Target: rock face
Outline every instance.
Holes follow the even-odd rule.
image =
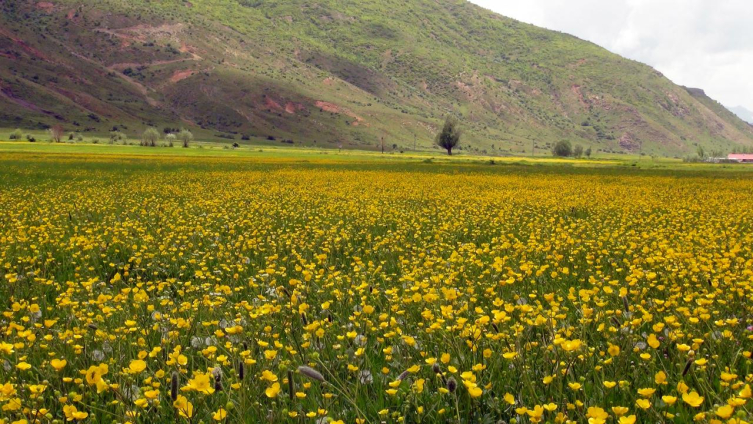
[[[684,155],[702,146],[708,150],[729,150],[736,146],[753,146],[753,129],[698,89],[679,87],[651,68],[619,57],[588,42],[505,18],[471,4],[449,0],[408,0],[397,3],[323,0],[314,3],[301,0],[155,2],[108,0],[64,0],[49,2],[19,0],[0,3],[0,127],[42,128],[58,123],[72,131],[108,131],[115,126],[138,135],[146,125],[170,127],[187,126],[201,133],[232,137],[251,136],[339,146],[379,149],[383,137],[389,146],[431,148],[436,129],[448,114],[457,115],[464,130],[466,148],[475,153],[502,154],[529,153],[533,141],[538,152],[563,139],[603,152]]]

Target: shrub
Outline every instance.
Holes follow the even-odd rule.
[[[30,134],[27,134],[26,137],[27,141],[31,142],[35,142],[36,141],[35,137]]]
[[[553,148],[552,152],[554,156],[561,157],[568,157],[572,155],[572,146],[570,142],[566,140],[561,140],[556,143]]]
[[[20,140],[23,138],[23,134],[20,129],[17,129],[11,133],[9,137],[10,140]]]

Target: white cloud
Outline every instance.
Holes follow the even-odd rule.
[[[539,26],[568,33],[593,42],[621,55],[651,65],[678,84],[705,89],[710,96],[729,106],[742,105],[753,111],[753,26],[749,23],[753,14],[753,1],[749,0],[514,0],[470,0],[475,3],[504,15]]]

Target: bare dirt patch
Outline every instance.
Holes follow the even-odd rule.
[[[343,108],[333,103],[321,101],[316,101],[315,106],[323,111],[348,116],[356,120],[350,125],[357,126],[364,119],[362,118],[351,111],[345,108]]]
[[[299,111],[305,110],[305,105],[301,104],[302,103],[287,102],[285,106],[285,109],[286,113],[291,114],[295,114]]]
[[[54,10],[55,6],[53,3],[49,2],[39,2],[37,3],[36,4],[36,8],[43,11],[44,12],[49,14],[50,13]]]
[[[43,60],[48,62],[52,62],[46,55],[37,49],[29,45],[25,42],[19,38],[15,36],[9,31],[3,28],[0,28],[0,35],[10,39],[24,51],[29,54]]]
[[[178,70],[180,71],[175,71],[171,77],[169,79],[171,83],[176,83],[188,78],[194,75],[196,71],[190,70],[181,70],[183,71]]]
[[[278,102],[271,98],[271,97],[267,96],[265,99],[265,107],[271,110],[281,111],[285,110],[284,109]]]

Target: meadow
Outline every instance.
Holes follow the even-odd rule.
[[[207,423],[211,422],[364,423],[743,423],[753,421],[753,300],[753,180],[750,173],[691,168],[673,172],[618,166],[523,166],[516,164],[438,163],[422,159],[395,161],[320,155],[271,157],[261,154],[218,157],[5,151],[0,160],[0,423]]]

